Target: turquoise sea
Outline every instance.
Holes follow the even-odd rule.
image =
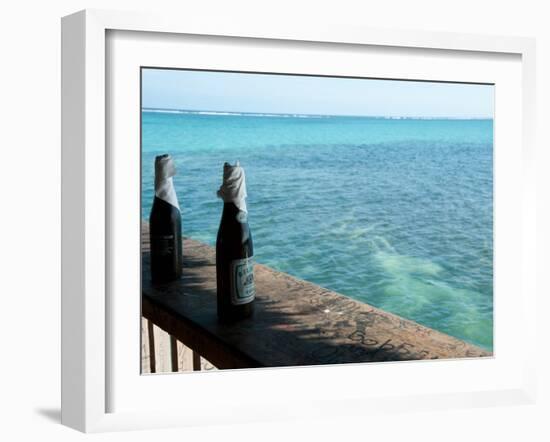
[[[148,219],[153,198],[154,156],[163,153],[171,153],[179,171],[174,181],[182,212],[184,234],[214,246],[223,203],[215,195],[221,182],[223,162],[239,160],[246,171],[249,217],[257,261],[282,271],[423,324],[487,349],[493,347],[493,120],[399,119],[362,117],[250,114],[180,111],[142,110],[142,217]]]

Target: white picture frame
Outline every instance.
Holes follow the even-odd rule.
[[[86,10],[63,18],[62,29],[62,423],[85,432],[207,424],[214,419],[218,422],[250,422],[255,420],[365,414],[375,410],[395,411],[413,408],[445,408],[496,405],[502,403],[532,403],[535,396],[535,368],[533,364],[536,305],[535,264],[535,178],[534,169],[535,49],[534,40],[528,38],[350,28],[343,26],[305,26],[298,28],[280,24],[240,22],[220,23],[145,14],[92,10]],[[338,44],[339,48],[370,46],[382,51],[392,48],[433,50],[434,56],[451,52],[472,54],[480,60],[491,54],[507,54],[518,58],[521,71],[520,90],[511,91],[519,99],[521,120],[512,122],[519,135],[521,183],[510,183],[509,187],[517,197],[514,201],[522,205],[516,223],[507,227],[518,235],[515,246],[519,256],[509,258],[519,272],[514,281],[518,290],[516,325],[522,349],[510,380],[486,387],[465,385],[460,391],[447,391],[443,378],[424,394],[412,391],[377,393],[376,400],[360,389],[352,395],[328,388],[326,400],[313,393],[302,402],[284,403],[284,397],[251,409],[255,395],[244,395],[233,402],[233,413],[223,412],[221,407],[201,403],[199,396],[211,384],[226,389],[229,382],[242,381],[244,373],[253,389],[261,387],[269,376],[276,382],[301,382],[305,387],[314,372],[301,369],[283,370],[268,370],[219,373],[214,376],[184,376],[189,387],[194,383],[197,388],[186,390],[197,406],[193,409],[173,405],[148,407],[147,394],[136,410],[114,409],[108,398],[114,386],[110,375],[114,358],[109,329],[116,320],[108,294],[110,286],[109,274],[111,233],[112,198],[109,181],[116,163],[109,163],[107,121],[110,117],[107,104],[110,78],[106,76],[108,60],[107,33],[114,32],[139,32],[145,40],[147,35],[180,36],[211,36],[281,42],[290,47],[305,42],[312,44]],[[450,370],[476,370],[465,361],[446,361]],[[346,367],[345,375],[351,379],[359,377],[365,365]],[[181,376],[161,376],[162,380],[163,388],[172,388]],[[338,375],[339,367],[318,367],[327,378]],[[385,371],[399,371],[398,364],[383,365]],[[490,375],[491,365],[484,368]],[[419,364],[410,369],[418,371]]]

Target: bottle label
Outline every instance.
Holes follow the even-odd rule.
[[[255,288],[253,268],[253,257],[235,260],[231,261],[231,301],[233,305],[239,305],[246,304],[254,300],[255,296]]]

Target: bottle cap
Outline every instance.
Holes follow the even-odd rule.
[[[174,162],[169,154],[164,154],[162,155],[156,156],[155,161],[155,180],[158,181],[166,179],[172,177],[176,174],[176,170]]]
[[[155,196],[180,210],[173,183],[172,177],[176,174],[176,168],[174,162],[169,154],[163,154],[165,155],[156,156],[155,161]]]
[[[240,165],[239,160],[233,166],[225,161],[223,171],[223,182],[217,193],[218,196],[225,202],[231,202],[235,204],[239,210],[247,212],[245,200],[247,195],[246,190],[245,175],[244,170]]]

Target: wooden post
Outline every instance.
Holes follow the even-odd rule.
[[[193,370],[196,371],[200,371],[201,369],[201,365],[200,354],[195,351],[193,351]]]
[[[179,370],[178,349],[177,341],[175,337],[171,335],[170,336],[171,357],[171,361],[172,371],[174,372],[178,372]]]
[[[155,349],[154,340],[154,334],[153,323],[151,320],[147,320],[148,332],[149,349],[150,369],[150,373],[156,373]]]

